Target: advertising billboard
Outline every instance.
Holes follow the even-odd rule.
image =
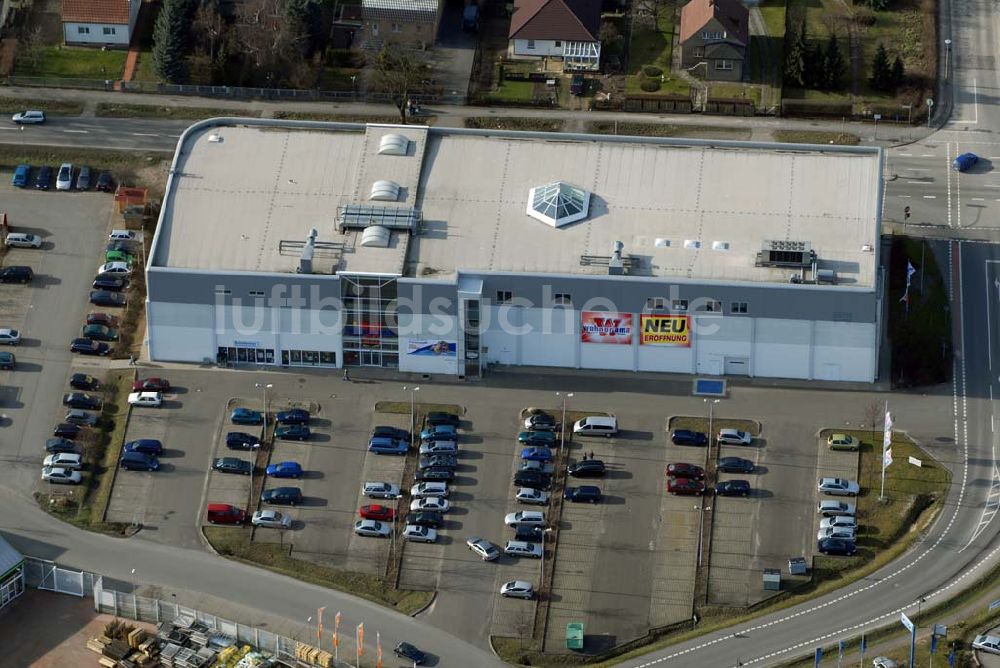
[[[633,317],[631,313],[604,312],[592,311],[583,311],[581,315],[581,341],[585,343],[598,343],[631,345],[633,336]]]
[[[640,344],[644,345],[691,346],[690,315],[647,315],[643,314],[641,318],[641,325]]]
[[[429,340],[409,339],[407,355],[429,356],[455,357],[457,353],[457,343],[453,341],[437,340]]]

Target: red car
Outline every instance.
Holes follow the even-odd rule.
[[[140,379],[134,382],[132,388],[134,392],[154,391],[165,392],[170,390],[170,383],[165,379],[153,377],[153,378]]]
[[[701,496],[705,490],[705,485],[701,482],[695,480],[684,478],[678,478],[670,477],[667,482],[667,491],[672,494],[679,495],[694,495]]]
[[[370,504],[359,507],[359,514],[361,518],[383,521],[391,521],[394,516],[394,509],[386,506],[375,504]]]
[[[673,463],[666,466],[666,477],[693,479],[691,480],[702,480],[704,477],[704,470],[700,467],[692,464],[682,463]]]
[[[89,325],[102,325],[113,329],[118,327],[119,322],[118,318],[109,314],[100,312],[94,312],[87,315],[86,324]]]

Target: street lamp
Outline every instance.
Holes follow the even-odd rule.
[[[708,446],[710,456],[713,439],[713,429],[714,405],[719,403],[720,399],[712,399],[712,400],[705,398],[703,402],[707,403],[709,407]],[[718,451],[717,456],[718,458]]]
[[[555,392],[557,396],[562,396],[562,415],[560,425],[560,449],[562,449],[564,445],[566,429],[566,424],[567,400],[573,397],[575,393],[567,393],[563,394],[559,392]]]
[[[945,39],[944,41],[946,48],[945,71],[945,77],[947,80],[949,74],[950,54],[952,39]]]
[[[403,389],[405,392],[408,388],[410,392],[410,397],[411,411],[410,415],[411,419],[411,439],[416,440],[415,429],[415,393],[420,390],[419,386],[408,387],[404,385]]]
[[[268,401],[268,395],[267,391],[273,387],[273,384],[255,383],[255,388],[262,390],[263,398],[263,423],[265,435],[266,435],[267,427]]]

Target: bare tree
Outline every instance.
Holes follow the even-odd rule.
[[[305,37],[298,22],[287,20],[287,0],[246,0],[237,4],[236,17],[232,32],[239,52],[245,55],[245,62],[253,71],[256,79],[272,87],[282,80],[283,74],[295,68],[301,59],[302,47]]]
[[[878,438],[879,427],[883,418],[884,404],[879,401],[875,400],[865,405],[864,412],[866,423],[870,428],[872,435],[873,448],[876,453],[881,453],[881,439]]]
[[[386,46],[373,58],[372,67],[375,87],[381,92],[388,94],[399,111],[401,122],[406,123],[409,103],[413,95],[419,92],[429,75],[429,65],[419,52],[408,50],[393,46]]]
[[[24,34],[20,41],[20,52],[23,59],[30,63],[32,69],[36,68],[40,59],[42,46],[44,41],[43,34],[43,30],[41,26],[35,26]]]
[[[197,9],[193,18],[192,27],[194,35],[194,42],[208,57],[214,63],[223,39],[226,28],[226,24],[222,16],[217,2],[211,2],[200,5]]]

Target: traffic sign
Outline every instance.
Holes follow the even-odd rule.
[[[1000,599],[990,602],[988,610],[991,611],[996,610],[994,609],[1000,608]]]
[[[901,623],[906,627],[906,629],[912,633],[914,630],[914,625],[912,621],[908,617],[905,613],[901,613],[900,616]]]

